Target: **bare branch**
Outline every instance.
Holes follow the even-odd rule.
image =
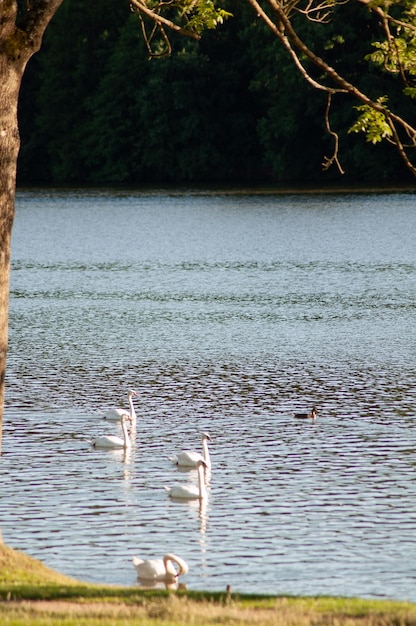
[[[319,23],[328,23],[333,9],[335,6],[345,4],[349,2],[349,0],[322,0],[315,5],[313,0],[307,0],[307,4],[305,8],[301,9],[298,5],[299,3],[295,1],[293,3],[295,11],[306,16],[308,20]]]
[[[386,19],[392,24],[407,29],[411,31],[416,32],[416,24],[411,24],[413,23],[403,21],[393,17],[389,14],[384,11],[381,7],[376,5],[372,6],[372,0],[357,0],[368,7],[369,11],[378,14],[381,18]]]
[[[139,19],[140,20],[143,37],[150,57],[157,57],[168,56],[172,50],[170,41],[165,31],[161,25],[154,21],[150,34],[148,34],[142,15],[139,11],[138,13]],[[161,34],[167,48],[163,51],[158,53],[152,49],[152,41],[157,32]]]
[[[287,50],[300,73],[307,82],[317,90],[334,93],[339,92],[347,92],[347,90],[328,87],[317,81],[308,73],[291,44],[290,40],[286,37],[285,32],[283,27],[279,27],[267,14],[256,0],[247,0],[253,7],[257,13],[272,31]]]
[[[392,119],[386,118],[392,130],[395,145],[403,161],[408,169],[416,176],[416,168],[413,164],[409,159],[406,152],[405,148],[400,138],[395,125]],[[415,148],[415,131],[413,131],[413,142],[412,147]]]
[[[337,133],[333,131],[330,125],[329,118],[329,114],[332,102],[332,93],[328,93],[327,104],[325,114],[325,124],[327,132],[334,138],[334,149],[333,153],[331,157],[324,157],[324,161],[322,165],[325,172],[335,163],[338,169],[341,174],[345,174],[338,157],[339,149],[339,137]]]

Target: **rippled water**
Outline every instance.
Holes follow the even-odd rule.
[[[277,195],[262,193],[28,191],[19,193],[13,243],[7,397],[1,470],[1,525],[4,541],[65,573],[89,581],[134,584],[133,554],[147,558],[174,551],[189,563],[190,570],[184,580],[190,589],[225,589],[226,584],[241,592],[375,596],[416,600],[416,245],[416,202],[413,194],[353,194]],[[196,479],[195,473],[180,473],[167,458],[184,447],[199,447],[201,430],[210,431],[213,466],[206,506],[169,501],[162,485]],[[129,453],[94,450],[91,437],[120,430],[118,425],[105,422],[99,412],[112,405],[127,406],[127,389],[138,389],[136,442]],[[308,409],[315,403],[320,411],[316,423],[294,421],[292,411]]]

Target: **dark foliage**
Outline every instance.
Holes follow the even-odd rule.
[[[364,138],[347,132],[354,119],[354,102],[336,97],[330,122],[340,135],[340,158],[347,175],[343,177],[334,169],[323,174],[321,166],[324,156],[331,153],[332,144],[324,125],[325,95],[315,91],[297,74],[285,52],[248,6],[236,0],[230,0],[229,7],[235,16],[216,31],[208,31],[199,43],[176,37],[173,41],[173,52],[169,57],[149,59],[137,17],[129,12],[128,2],[117,0],[65,0],[48,30],[42,50],[32,59],[23,81],[19,110],[22,145],[19,163],[19,184],[116,184],[201,182],[262,182],[383,181],[406,180],[409,176],[390,147],[368,145]],[[346,5],[330,26],[308,25],[303,35],[319,54],[323,50],[359,83],[364,83],[381,96],[384,92],[383,78],[362,60],[376,34],[364,14]]]

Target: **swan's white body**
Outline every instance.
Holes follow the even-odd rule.
[[[210,469],[211,467],[211,463],[209,451],[208,446],[208,441],[211,441],[209,434],[204,432],[202,435],[202,442],[203,454],[193,451],[186,450],[181,452],[175,457],[170,457],[170,459],[180,467],[187,467],[192,468],[197,467],[199,461],[201,460],[205,461],[207,468]]]
[[[122,415],[120,419],[123,433],[123,439],[117,436],[111,435],[107,435],[101,436],[97,438],[92,441],[92,445],[96,447],[112,449],[118,449],[122,448],[127,449],[131,447],[131,442],[127,428],[127,423],[131,418],[126,414]]]
[[[121,415],[129,415],[132,420],[136,420],[136,416],[135,409],[133,403],[133,397],[139,395],[135,390],[130,390],[128,395],[129,411],[121,408],[111,408],[107,410],[104,414],[104,418],[110,421],[120,421]]]
[[[171,583],[176,581],[180,576],[186,574],[189,570],[187,563],[179,557],[173,554],[167,554],[161,559],[142,560],[133,555],[133,564],[137,573],[138,579],[142,581],[163,582]],[[177,565],[177,570],[174,566],[173,563]]]
[[[197,465],[198,477],[198,486],[193,484],[178,484],[171,487],[164,486],[170,497],[176,499],[183,499],[190,500],[199,499],[201,500],[207,498],[207,491],[205,481],[204,470],[207,466],[204,460],[199,460]]]

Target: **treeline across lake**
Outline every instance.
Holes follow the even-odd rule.
[[[347,133],[358,114],[351,99],[335,96],[330,121],[340,138],[340,160],[346,172],[343,177],[335,168],[322,172],[323,157],[332,155],[333,140],[325,128],[326,95],[315,90],[296,72],[287,54],[249,6],[240,0],[229,0],[227,7],[234,17],[215,30],[206,32],[199,43],[176,35],[172,41],[172,54],[150,59],[138,16],[130,12],[127,0],[65,0],[47,31],[42,49],[31,61],[22,86],[19,111],[22,144],[18,172],[18,184],[99,184],[277,182],[321,183],[325,181],[384,182],[408,181],[410,176],[392,149],[387,145],[366,143],[364,136]],[[350,3],[327,25],[305,24],[303,35],[316,51],[328,50],[357,84],[370,85],[374,94],[384,95],[383,82],[394,80],[372,68],[364,58],[379,35],[361,3]],[[397,83],[397,100],[401,98],[401,86]]]

